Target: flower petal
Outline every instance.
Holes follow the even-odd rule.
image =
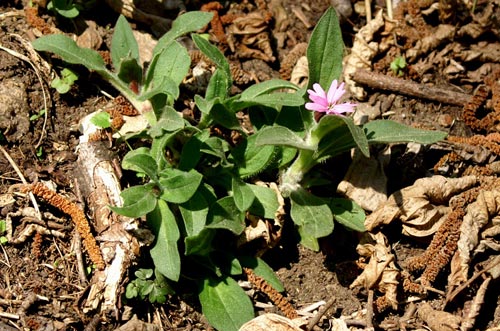
[[[325,107],[328,107],[328,101],[324,98],[315,94],[310,94],[309,97],[312,102],[319,104]]]
[[[358,105],[357,104],[349,103],[343,103],[341,104],[336,105],[331,109],[330,109],[328,113],[333,113],[338,114],[354,112],[355,111],[354,107]]]
[[[325,90],[322,88],[320,84],[316,83],[314,85],[313,83],[313,88],[317,95],[321,97],[326,99],[327,98]]]
[[[336,80],[334,80],[329,90],[328,91],[327,99],[330,104],[336,104],[345,92],[344,87],[345,83],[341,83],[338,87],[337,83],[338,84]]]
[[[328,112],[328,107],[323,106],[317,103],[306,103],[305,106],[305,108],[312,111],[323,112]]]

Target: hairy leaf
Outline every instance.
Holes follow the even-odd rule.
[[[203,313],[207,318],[212,326],[221,331],[238,331],[243,324],[254,317],[253,305],[249,298],[236,281],[229,277],[218,279],[209,278],[203,280],[199,297]]]
[[[181,236],[174,216],[165,201],[159,200],[158,201],[156,208],[146,216],[148,225],[152,230],[155,236],[155,241],[152,248],[150,250],[151,257],[157,270],[166,277],[174,281],[178,281],[180,275],[181,265],[180,257],[177,246],[177,242]]]

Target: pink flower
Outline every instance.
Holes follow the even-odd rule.
[[[343,115],[341,114],[346,113],[353,112],[356,104],[350,103],[344,103],[338,104],[338,102],[342,96],[345,92],[344,83],[341,83],[339,87],[337,80],[333,80],[333,81],[327,93],[323,89],[317,82],[313,86],[313,90],[308,90],[309,97],[312,102],[306,103],[305,108],[312,111],[321,112],[328,114]]]

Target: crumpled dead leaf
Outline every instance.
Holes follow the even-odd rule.
[[[389,224],[396,219],[401,219],[403,226],[403,234],[416,237],[425,237],[434,233],[445,219],[450,210],[446,204],[451,197],[471,187],[476,184],[477,180],[476,176],[466,176],[459,178],[448,178],[441,176],[433,176],[431,177],[418,179],[413,185],[400,190],[393,193],[385,203],[366,218],[365,223],[366,230],[370,231],[377,227]]]
[[[369,233],[365,233],[357,247],[358,254],[363,257],[369,258],[369,262],[365,267],[363,271],[354,281],[350,286],[350,288],[361,286],[367,289],[376,289],[383,293],[385,300],[393,309],[397,309],[397,287],[399,283],[398,279],[400,272],[395,263],[395,257],[392,253],[385,236],[380,232],[375,234]]]
[[[385,166],[390,162],[390,148],[387,148],[375,157],[367,158],[363,156],[361,152],[355,151],[354,157],[347,173],[344,178],[339,184],[337,188],[337,192],[344,195],[354,201],[364,209],[370,211],[377,209],[383,203],[387,200],[387,178],[384,171]]]
[[[303,331],[299,326],[305,323],[300,319],[291,320],[285,317],[271,313],[267,313],[259,316],[249,321],[240,327],[239,331],[266,331],[270,330],[277,331]]]
[[[480,243],[489,238],[500,232],[500,219],[498,215],[500,211],[500,190],[493,190],[491,191],[484,191],[480,192],[475,202],[472,203],[467,206],[466,215],[464,216],[460,231],[460,238],[458,242],[458,260],[451,264],[452,269],[451,271],[452,279],[448,281],[450,286],[456,286],[466,281],[468,276],[469,264],[473,256],[479,251],[483,251],[488,245]]]
[[[443,311],[434,310],[429,303],[426,302],[419,305],[417,312],[418,317],[424,321],[431,330],[436,331],[446,331],[459,330],[461,321],[461,318],[447,312]]]
[[[352,96],[360,100],[365,99],[366,94],[363,88],[355,83],[356,82],[349,77],[359,69],[364,69],[371,70],[371,61],[379,51],[379,44],[373,40],[375,34],[384,26],[385,22],[382,13],[381,9],[372,20],[359,30],[355,37],[351,53],[345,58],[344,73],[344,77],[346,85]]]
[[[419,40],[417,42],[414,47],[406,52],[406,58],[411,61],[414,61],[418,57],[428,53],[429,51],[434,49],[441,44],[452,38],[456,32],[456,28],[452,25],[440,24],[437,29],[434,33]]]

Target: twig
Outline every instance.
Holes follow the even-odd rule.
[[[362,69],[358,69],[351,77],[356,83],[367,85],[373,88],[391,91],[395,92],[399,92],[406,95],[453,105],[457,105],[462,106],[470,100],[471,96],[467,94],[430,86],[403,79],[388,76],[380,73],[372,72]]]
[[[369,290],[368,295],[368,299],[366,311],[366,326],[365,330],[373,330],[373,319],[374,311],[373,313],[374,297],[374,292],[373,290]]]
[[[27,185],[28,183],[25,178],[21,171],[15,162],[10,156],[6,150],[0,144],[0,150],[13,168],[19,177],[23,184]],[[36,216],[41,220],[42,219],[40,211],[36,200],[33,193],[29,192],[28,194],[31,201],[36,212]]]
[[[331,307],[332,307],[336,300],[333,296],[326,304],[322,306],[314,316],[308,323],[306,329],[309,331],[313,329],[313,328],[320,320]]]
[[[78,273],[80,280],[85,287],[88,283],[88,281],[85,272],[85,268],[83,260],[82,251],[81,246],[82,246],[80,233],[79,235],[78,231],[76,231],[73,238],[74,242],[73,243],[73,247],[77,262],[78,269]]]
[[[19,320],[20,318],[20,316],[16,314],[13,314],[4,312],[0,312],[0,317],[11,319]]]

